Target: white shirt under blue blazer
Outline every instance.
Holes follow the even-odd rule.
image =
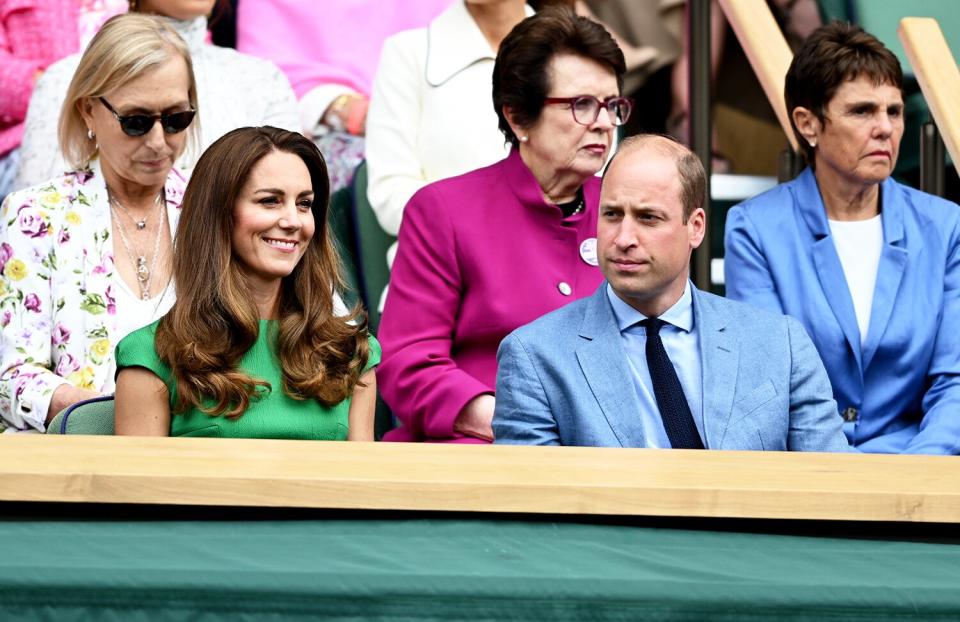
[[[907,187],[889,178],[880,185],[881,218],[884,238],[866,339],[862,343],[853,303],[831,234],[827,216],[813,172],[808,168],[796,179],[734,207],[727,216],[725,269],[727,296],[794,317],[802,323],[813,340],[828,371],[837,403],[845,421],[844,430],[851,444],[866,452],[956,454],[960,449],[960,205]]]
[[[763,450],[849,451],[826,372],[809,338],[796,320],[702,292],[689,284],[701,371],[702,439],[707,449]],[[648,447],[641,402],[634,384],[618,322],[604,282],[593,295],[562,307],[509,334],[499,346],[494,427],[495,443],[623,447]]]

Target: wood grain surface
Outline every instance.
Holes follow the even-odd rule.
[[[906,17],[900,20],[898,34],[922,91],[949,153],[956,167],[960,170],[960,71],[939,25],[935,19],[924,17]]]
[[[77,436],[3,435],[0,439],[0,501],[29,501],[447,511],[886,521],[960,522],[960,461],[955,457],[714,451],[448,445],[218,439]]]

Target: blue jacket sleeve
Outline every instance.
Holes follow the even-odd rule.
[[[551,445],[561,445],[557,423],[550,408],[546,393],[531,359],[519,336],[514,333],[503,340],[498,351],[498,370],[496,388],[496,403],[493,421],[494,442],[498,444]]]
[[[790,422],[788,442],[788,450],[842,452],[856,451],[850,447],[842,428],[842,419],[839,414],[837,404],[833,398],[829,377],[815,347],[801,324],[793,318],[786,317],[791,353],[790,394]]]
[[[732,299],[737,300],[778,313],[784,313],[764,251],[762,241],[756,228],[749,218],[747,208],[742,204],[731,209],[727,216],[725,232],[725,250],[724,265],[726,296]]]
[[[950,244],[944,276],[944,296],[933,354],[927,374],[930,385],[923,398],[923,416],[919,432],[904,449],[904,453],[921,454],[960,454],[960,232],[955,229],[950,239]]]

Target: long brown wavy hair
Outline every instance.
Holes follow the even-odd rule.
[[[316,225],[314,235],[292,273],[281,280],[279,308],[278,353],[282,368],[283,390],[294,399],[314,399],[326,406],[335,405],[351,395],[367,362],[369,352],[365,315],[358,305],[347,318],[334,316],[333,293],[344,289],[339,262],[328,233],[329,182],[325,163],[318,148],[303,135],[271,127],[235,129],[214,142],[199,159],[183,197],[180,221],[174,240],[173,274],[178,301],[160,321],[155,340],[158,355],[172,370],[177,389],[176,414],[196,407],[206,414],[239,417],[264,390],[273,390],[265,381],[251,377],[236,365],[256,341],[259,330],[259,314],[251,298],[246,277],[231,245],[236,202],[255,165],[273,150],[300,156],[310,173],[314,195],[312,210]]]

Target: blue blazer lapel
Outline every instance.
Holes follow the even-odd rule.
[[[583,341],[576,354],[583,374],[608,423],[622,446],[627,447],[644,447],[646,443],[640,416],[640,406],[627,365],[626,353],[623,347],[619,329],[607,296],[605,281],[589,300],[579,334]]]
[[[820,284],[827,301],[846,338],[848,345],[852,351],[858,366],[862,370],[860,334],[852,301],[840,261],[830,233],[825,208],[812,171],[808,168],[798,180],[797,189],[799,209],[814,239],[812,251],[815,267]]]
[[[878,269],[871,313],[866,342],[863,349],[863,369],[869,365],[889,322],[908,260],[908,251],[906,247],[903,232],[903,197],[893,180],[888,178],[881,186],[880,194],[884,242]]]
[[[692,286],[695,328],[698,332],[703,386],[705,447],[710,448],[720,447],[732,413],[740,351],[738,342],[727,333],[727,326],[730,320],[725,310],[714,305],[710,299],[702,295],[700,291]]]

